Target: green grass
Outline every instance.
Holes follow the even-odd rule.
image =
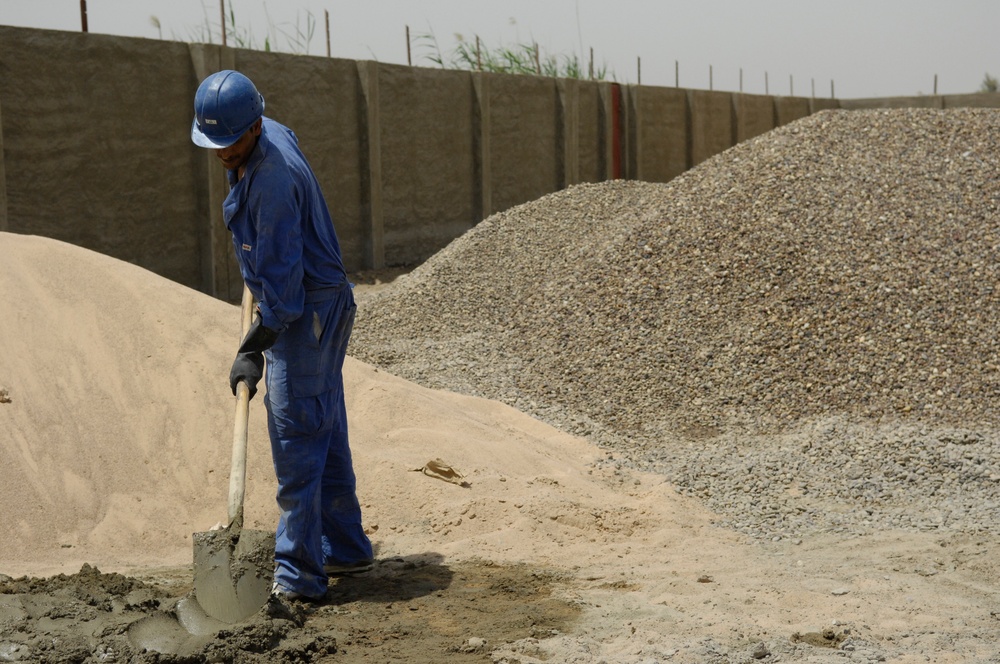
[[[605,80],[608,74],[606,66],[602,65],[591,73],[588,66],[584,68],[577,55],[553,54],[543,53],[537,44],[522,43],[511,46],[502,45],[494,47],[484,46],[478,36],[469,41],[459,34],[455,34],[456,44],[449,52],[442,51],[435,35],[431,32],[417,34],[413,40],[422,58],[443,68],[511,74],[534,75],[564,78]]]
[[[270,52],[279,50],[295,54],[308,54],[316,29],[316,18],[308,11],[298,13],[294,24],[277,25],[267,14],[268,27],[261,43],[255,35],[252,26],[238,24],[232,1],[229,0],[224,20],[226,32],[226,44],[235,47]],[[199,25],[188,28],[187,39],[179,40],[197,43],[222,43],[222,25],[217,18],[210,18],[210,10],[203,1],[203,22]],[[160,31],[160,20],[155,16],[150,16],[150,22]],[[218,17],[217,11],[213,16]]]

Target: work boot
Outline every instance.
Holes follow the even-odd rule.
[[[271,595],[279,599],[290,601],[318,602],[324,598],[316,598],[308,596],[296,591],[288,589],[276,582],[274,582],[271,589]]]

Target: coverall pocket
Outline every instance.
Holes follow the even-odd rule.
[[[289,348],[289,389],[294,397],[316,396],[334,389],[342,389],[342,369],[347,345],[353,325],[355,308],[352,302],[345,309],[343,300],[336,299],[332,301],[318,303],[314,306],[307,305],[302,318],[294,327],[296,335],[288,340],[296,345]]]

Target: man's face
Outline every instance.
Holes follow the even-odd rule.
[[[234,144],[226,148],[216,150],[216,155],[220,159],[227,170],[237,170],[245,166],[256,144],[261,131],[262,120],[258,119]]]

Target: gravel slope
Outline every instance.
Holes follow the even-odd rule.
[[[816,528],[859,528],[888,523],[904,526],[974,528],[984,518],[994,523],[1000,464],[995,453],[999,389],[997,255],[1000,248],[1000,112],[993,110],[824,111],[735,147],[666,184],[621,181],[572,187],[489,218],[367,303],[358,318],[351,354],[424,385],[497,399],[622,453],[628,463],[665,472],[685,491],[704,497],[738,529],[769,536]],[[942,490],[925,505],[912,504],[915,478],[957,468],[953,493]],[[869,512],[831,520],[835,505],[856,507],[860,500]],[[787,506],[787,495],[827,496],[814,506]],[[970,514],[962,503],[990,506],[987,514]],[[750,505],[737,504],[747,492],[755,495]],[[970,488],[988,493],[968,501]],[[953,501],[942,518],[941,499]],[[931,516],[902,517],[915,510]]]

